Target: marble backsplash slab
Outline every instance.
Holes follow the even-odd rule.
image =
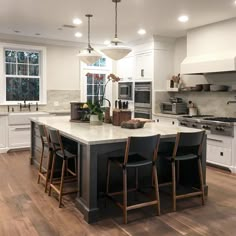
[[[40,105],[39,107],[39,111],[55,112],[56,111],[69,111],[70,109],[70,102],[73,101],[80,101],[80,90],[48,90],[47,93],[47,105]],[[7,112],[8,110],[8,106],[4,105],[0,105],[0,112]],[[19,105],[15,105],[17,106],[10,106],[10,110],[11,109],[13,108],[15,112],[19,111],[20,108]],[[33,105],[31,105],[31,110],[34,111],[35,111],[35,106]]]
[[[160,112],[160,102],[164,101],[168,101],[170,96],[181,97],[185,102],[191,101],[195,104],[198,109],[198,113],[204,115],[226,116],[229,117],[236,117],[236,103],[233,103],[227,104],[228,101],[236,101],[236,93],[235,91],[227,92],[206,92],[200,91],[202,92],[180,92],[176,93],[160,92],[155,92],[155,111],[156,113]]]

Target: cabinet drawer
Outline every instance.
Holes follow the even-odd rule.
[[[217,147],[214,145],[209,145],[208,143],[207,148],[207,161],[212,162],[217,164],[221,164],[225,165],[230,166],[232,162],[232,153],[231,149],[222,147]]]
[[[207,137],[207,144],[219,147],[223,147],[231,149],[232,148],[232,144],[233,138],[231,137],[225,137],[217,135],[208,134]]]
[[[16,147],[14,148],[21,147],[29,147],[30,145],[30,126],[28,125],[22,125],[18,126],[9,126],[8,132],[9,134],[9,147]]]

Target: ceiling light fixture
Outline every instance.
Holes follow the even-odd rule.
[[[190,18],[186,15],[181,15],[183,16],[178,17],[178,21],[182,22],[183,23],[187,22],[189,19]]]
[[[119,60],[126,56],[127,54],[131,52],[131,49],[129,47],[118,45],[123,42],[118,38],[117,29],[117,3],[122,1],[120,0],[113,0],[111,1],[115,3],[115,37],[112,39],[111,44],[114,44],[109,46],[108,47],[101,50],[106,56],[114,60]]]
[[[94,63],[101,58],[101,54],[97,52],[91,47],[90,42],[90,18],[94,15],[90,14],[87,14],[84,16],[88,17],[88,47],[84,50],[78,54],[79,57],[81,61],[82,61],[87,64],[92,64]]]
[[[73,24],[78,25],[79,25],[83,22],[78,18],[74,18],[73,20]]]
[[[140,35],[142,35],[146,34],[146,30],[144,29],[140,29],[136,32]]]

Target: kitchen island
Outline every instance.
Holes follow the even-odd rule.
[[[99,213],[98,200],[100,193],[105,192],[105,180],[107,157],[106,153],[113,151],[123,149],[125,148],[126,141],[128,136],[146,136],[150,135],[161,134],[161,142],[160,147],[165,148],[165,143],[173,142],[177,132],[198,132],[199,130],[184,127],[166,126],[151,122],[145,124],[144,128],[138,129],[124,129],[118,126],[114,126],[110,124],[104,124],[100,126],[93,126],[88,123],[74,123],[69,121],[71,117],[67,116],[63,116],[59,117],[40,117],[31,119],[31,163],[37,165],[40,154],[40,140],[38,132],[37,123],[41,123],[51,128],[58,129],[63,136],[67,141],[67,145],[74,149],[78,154],[79,158],[78,165],[78,171],[79,175],[78,180],[78,186],[80,190],[77,195],[76,202],[77,206],[83,214],[86,221],[90,223],[97,221]],[[158,174],[160,174],[159,180],[161,181],[171,176],[165,164],[162,160],[158,160]],[[183,172],[185,173],[182,179],[198,182],[198,178],[194,171],[189,171],[186,167]],[[204,179],[205,184],[206,158],[206,140],[204,143],[202,160]],[[141,180],[149,179],[143,170],[140,179]],[[205,186],[206,195],[207,193],[207,186]]]

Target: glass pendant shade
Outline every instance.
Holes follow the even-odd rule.
[[[78,56],[81,61],[88,65],[93,64],[101,58],[101,54],[94,50],[93,49],[90,53],[87,49],[85,50],[84,50],[81,52],[80,52]]]
[[[115,3],[115,36],[113,40],[111,41],[111,45],[101,50],[106,56],[114,60],[119,60],[123,58],[127,55],[132,51],[131,48],[130,48],[126,46],[118,45],[123,42],[119,39],[118,40],[117,31],[117,3],[121,1],[122,0],[113,0],[111,1]]]
[[[88,45],[87,49],[81,51],[78,55],[79,59],[83,62],[89,65],[89,64],[93,64],[97,61],[102,57],[102,55],[93,49],[90,44],[90,18],[94,15],[88,14],[84,15],[87,17],[88,17]]]

